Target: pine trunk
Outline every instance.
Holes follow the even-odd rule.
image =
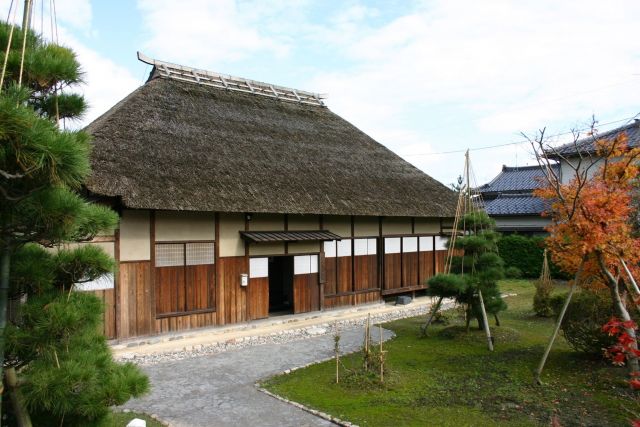
[[[9,237],[5,236],[5,240],[0,257],[0,378],[2,378],[4,361],[5,345],[5,334],[4,334],[7,318],[8,292],[9,288],[10,266],[11,254],[9,242]],[[0,420],[1,418],[2,397],[4,393],[4,386],[0,395]]]
[[[11,367],[5,370],[5,376],[6,384],[9,390],[11,402],[18,427],[31,427],[32,425],[31,420],[18,387],[18,380],[15,368]]]

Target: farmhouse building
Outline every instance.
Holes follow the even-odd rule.
[[[92,288],[106,301],[105,332],[110,337],[120,339],[259,319],[285,312],[300,313],[379,301],[385,296],[425,289],[425,280],[443,268],[446,253],[443,232],[451,224],[456,202],[454,193],[401,158],[328,109],[319,95],[139,57],[154,67],[147,82],[86,127],[93,138],[92,175],[86,187],[90,195],[120,212],[120,230],[95,242],[113,254],[118,266],[113,283]]]

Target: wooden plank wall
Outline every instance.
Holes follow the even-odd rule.
[[[106,289],[102,290],[90,291],[104,303],[104,312],[102,318],[101,330],[107,339],[116,339],[115,306],[115,289]]]
[[[380,301],[380,290],[375,290],[368,292],[359,292],[354,295],[354,302],[356,305],[359,304],[372,303]]]
[[[116,313],[118,325],[118,338],[127,338],[150,334],[156,331],[153,322],[155,316],[151,297],[152,289],[152,284],[150,278],[150,261],[136,261],[134,262],[121,262],[119,268],[118,278],[116,286],[118,287]]]
[[[402,287],[415,287],[421,285],[421,283],[418,283],[418,252],[410,252],[402,254]]]
[[[155,272],[155,288],[156,310],[156,315],[161,315],[181,311],[181,307],[184,307],[185,295],[185,266],[169,266],[167,267],[156,267]]]
[[[313,273],[309,274],[300,274],[294,275],[293,283],[294,303],[294,313],[301,313],[320,310],[320,292],[317,273]]]
[[[222,297],[217,300],[221,303],[217,306],[219,324],[225,324],[242,322],[247,320],[247,292],[246,288],[240,286],[240,275],[243,273],[248,273],[248,258],[241,256],[231,257],[219,258],[219,295]]]
[[[325,273],[325,287],[324,292],[325,296],[335,295],[337,291],[337,257],[324,257]]]
[[[336,257],[337,267],[337,294],[340,294],[352,292],[352,258],[353,257],[349,256]]]
[[[435,253],[435,274],[444,272],[445,267],[445,263],[447,255],[448,250],[436,250]],[[454,255],[458,255],[460,254],[456,254]]]
[[[419,267],[420,265],[419,273],[420,277],[421,285],[425,285],[427,280],[432,277],[435,273],[434,251],[419,251]]]
[[[394,253],[390,254],[384,254],[384,290],[398,289],[402,288],[402,254],[398,253]]]
[[[252,278],[249,280],[249,284],[247,292],[247,306],[248,312],[247,314],[248,320],[267,318],[269,313],[269,277],[262,277],[260,278]]]
[[[155,275],[156,316],[184,311],[200,311],[215,308],[216,299],[215,290],[215,266],[211,264],[202,264],[204,265],[182,266],[156,267]]]
[[[377,255],[359,255],[354,257],[354,271],[355,275],[354,280],[354,291],[360,291],[374,288],[378,288],[378,280]]]
[[[350,305],[352,304],[353,296],[351,295],[343,295],[341,296],[325,296],[324,303],[324,308],[327,309]]]

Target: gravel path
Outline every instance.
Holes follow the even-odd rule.
[[[152,390],[148,395],[142,398],[129,401],[123,408],[151,413],[174,427],[245,426],[272,426],[276,427],[329,426],[333,424],[293,406],[273,398],[257,390],[255,383],[264,378],[301,366],[331,357],[333,353],[333,335],[328,325],[319,325],[304,331],[295,331],[264,337],[253,337],[240,343],[227,343],[232,347],[237,344],[240,348],[223,351],[219,348],[204,347],[161,355],[133,358],[151,378]],[[354,352],[361,346],[364,331],[362,326],[341,331],[341,347],[343,352]],[[386,340],[392,337],[392,332],[383,329]],[[379,336],[376,327],[374,337]]]

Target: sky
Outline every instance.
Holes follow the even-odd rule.
[[[640,4],[637,0],[604,2],[592,0],[483,1],[465,0],[393,0],[379,1],[333,0],[56,0],[57,41],[75,50],[85,73],[85,85],[79,88],[92,107],[78,126],[86,125],[145,82],[152,67],[136,60],[137,50],[159,60],[328,95],[325,103],[333,111],[423,171],[447,185],[463,172],[465,149],[469,149],[476,184],[486,183],[499,173],[502,165],[519,166],[536,164],[523,134],[533,136],[544,127],[551,143],[566,143],[570,130],[587,130],[594,116],[600,132],[628,123],[640,113],[640,52],[638,48]],[[33,28],[51,40],[50,0],[34,0]],[[0,11],[7,18],[11,0],[2,0]],[[21,21],[21,8],[16,19]]]

